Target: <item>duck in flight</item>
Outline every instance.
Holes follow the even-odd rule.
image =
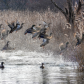
[[[39,40],[41,38],[45,38],[49,36],[46,34],[46,29],[41,29],[41,30],[38,36]]]
[[[35,29],[35,25],[32,25],[32,27],[27,29],[24,33],[26,35],[28,33],[29,33],[33,34],[36,30]]]
[[[7,24],[11,30],[8,32],[11,33],[17,29],[17,25],[14,24],[14,20],[11,24],[6,21]]]
[[[20,23],[17,21],[16,23],[17,27],[15,31],[17,32],[19,30],[23,28],[23,24],[24,24],[23,22],[20,26]]]
[[[11,28],[10,32],[8,33],[10,33],[14,32],[17,28],[17,24],[16,26],[13,27],[15,28]]]
[[[49,27],[51,23],[47,24],[44,20],[43,25],[44,23],[44,28],[41,29],[38,37],[39,39],[42,38],[47,38],[48,36],[46,33],[49,28]]]
[[[43,47],[43,49],[45,45],[48,44],[50,39],[45,38],[44,37],[43,42],[40,46],[41,47]]]
[[[39,26],[34,27],[36,28],[34,33],[32,34],[32,38],[36,38],[40,33],[42,25],[40,23]]]
[[[5,21],[6,23],[9,27],[9,28],[13,29],[11,28],[14,28],[15,25],[13,20],[10,24],[8,21]]]
[[[52,38],[52,33],[50,33],[50,36],[46,36],[48,37],[43,38],[43,43],[39,46],[41,47],[45,48],[43,47],[48,44],[50,39]]]
[[[48,28],[44,25],[44,28],[40,28],[43,26],[40,26],[39,31],[37,31],[33,34],[32,38],[36,37],[37,35],[39,39],[42,38],[44,38],[48,36],[46,33]]]

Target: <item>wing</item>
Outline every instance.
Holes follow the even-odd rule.
[[[27,29],[24,33],[26,35],[28,33],[32,33],[31,29]]]
[[[37,32],[33,34],[32,38],[34,38],[39,35],[40,32]]]
[[[21,28],[20,24],[19,26],[18,24],[17,27],[15,31],[22,29]]]
[[[40,33],[44,33],[45,34],[47,29],[46,28],[42,28],[40,31]]]
[[[31,33],[31,34],[37,31],[33,30],[35,29],[30,28],[26,30],[24,34]]]
[[[48,43],[44,42],[39,46],[41,47],[46,45]]]
[[[49,40],[47,39],[43,39],[43,43],[39,46],[41,47],[44,46],[49,43]]]
[[[15,27],[11,29],[9,33],[10,33],[14,32],[17,28],[17,26],[15,26]]]
[[[13,29],[14,27],[14,25],[8,24],[9,28]]]

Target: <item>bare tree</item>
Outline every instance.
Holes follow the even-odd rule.
[[[75,5],[73,5],[72,0],[67,0],[67,6],[68,4],[67,8],[64,9],[66,10],[64,10],[57,5],[54,1],[55,0],[51,0],[51,1],[55,6],[55,7],[59,9],[59,12],[60,10],[65,17],[67,22],[71,25],[71,29],[74,31],[72,32],[76,34],[75,38],[76,37],[78,32],[79,35],[77,40],[79,40],[80,39],[82,43],[80,44],[80,48],[78,48],[76,49],[80,51],[74,52],[77,53],[76,57],[77,61],[79,64],[79,68],[80,70],[84,70],[84,53],[83,55],[84,49],[84,42],[83,44],[84,40],[84,1],[83,0],[79,0],[78,3],[76,0]]]
[[[78,4],[77,2],[75,2],[75,6],[73,5],[72,0],[67,0],[67,3],[68,7],[64,9],[66,10],[64,10],[57,5],[53,0],[50,1],[55,5],[56,9],[57,8],[62,12],[65,17],[67,21],[71,26],[72,30],[74,30],[74,23],[75,25],[74,21],[75,23],[75,18],[76,16],[74,15],[78,15],[80,11],[83,4],[82,5],[83,1],[84,0],[79,0]]]

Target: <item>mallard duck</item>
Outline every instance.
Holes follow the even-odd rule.
[[[17,27],[15,31],[17,32],[18,30],[22,29],[24,23],[23,22],[20,26],[20,23],[17,21],[16,23]]]
[[[3,69],[4,68],[4,64],[3,66],[4,62],[1,62],[0,68]]]
[[[36,33],[32,34],[32,38],[34,38],[40,34],[40,32],[34,32]]]
[[[40,39],[41,38],[45,38],[49,35],[46,34],[46,30],[45,29],[41,31],[40,32],[38,38]]]
[[[11,27],[11,29],[9,33],[11,33],[17,29],[17,24],[15,27],[14,20],[11,24],[6,21],[6,22],[9,27],[10,29]]]
[[[9,27],[9,28],[13,29],[15,26],[14,22],[13,20],[10,24],[8,21],[5,21],[6,23]]]
[[[40,24],[38,24],[40,25],[35,27],[35,31],[33,35],[32,33],[32,38],[33,38],[37,37],[40,33],[42,25]]]
[[[32,25],[32,27],[27,29],[24,33],[26,36],[27,33],[31,33],[31,34],[35,32],[35,28],[34,30],[35,25]]]
[[[44,28],[48,29],[49,28],[51,23],[47,23],[44,21],[43,20]]]
[[[42,25],[40,24],[36,26],[32,29],[36,30],[36,32],[40,31],[42,27]]]
[[[10,33],[14,32],[17,28],[17,26],[15,26],[15,27],[11,29],[9,33]]]
[[[40,46],[40,47],[44,47],[47,43],[48,44],[50,39],[45,38],[44,37],[43,42]]]
[[[52,37],[52,33],[49,34],[51,35],[48,35],[46,34],[45,38],[50,40]]]
[[[51,35],[46,37],[43,39],[43,43],[39,46],[42,47],[43,47],[49,43],[49,41],[52,37],[52,33],[49,34]]]
[[[38,32],[38,29],[32,37],[33,38],[37,36],[38,36],[39,40],[41,38],[43,38],[47,35],[46,32],[47,29],[46,28],[42,28],[40,27]]]
[[[24,23],[20,24],[22,25],[17,25],[17,27],[15,31],[17,31],[21,29],[22,29]]]
[[[42,69],[44,69],[44,63],[41,63],[43,64],[39,67]]]
[[[49,36],[46,34],[46,33],[49,28],[49,27],[51,23],[47,24],[44,20],[43,25],[44,23],[44,28],[41,28],[38,38],[45,38]]]

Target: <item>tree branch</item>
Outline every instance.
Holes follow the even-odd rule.
[[[73,8],[72,4],[72,0],[67,0],[68,8],[69,12],[68,19],[69,21],[67,22],[72,23],[74,22],[74,12],[72,6]]]
[[[66,12],[63,11],[53,0],[50,1],[56,6],[54,7],[58,8],[65,16],[66,18]]]
[[[68,11],[66,7],[65,10],[67,15],[68,15]]]
[[[82,5],[81,6],[81,1],[79,0],[77,11],[77,14],[80,10]]]
[[[73,6],[72,1],[73,0],[67,0],[68,8],[65,8],[65,11],[61,10],[63,9],[61,8],[52,0],[51,1],[55,6],[57,8],[63,13],[65,17],[69,24],[70,22],[71,26],[73,24],[74,26],[74,19],[75,19],[74,15],[74,11],[72,7],[73,7],[72,4]]]

